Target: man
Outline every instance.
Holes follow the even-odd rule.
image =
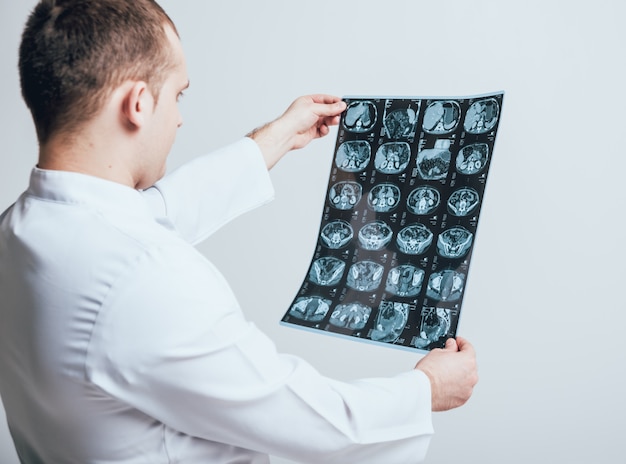
[[[474,349],[460,338],[424,357],[413,370],[392,378],[366,379],[349,383],[324,378],[302,359],[277,353],[272,343],[245,319],[223,277],[192,247],[227,221],[272,198],[272,189],[267,172],[284,154],[328,133],[346,107],[336,96],[316,95],[297,98],[282,116],[226,148],[195,160],[164,178],[165,161],[181,119],[176,100],[189,84],[183,52],[174,24],[153,0],[41,0],[27,22],[20,48],[21,92],[32,114],[40,144],[39,163],[32,171],[29,189],[0,218],[0,390],[13,440],[22,463],[266,463],[270,454],[304,462],[412,463],[423,459],[432,433],[431,410],[445,410],[465,404],[477,380]],[[218,191],[221,202],[212,201]]]

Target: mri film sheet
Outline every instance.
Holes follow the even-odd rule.
[[[299,290],[281,322],[286,325],[399,348],[425,351],[444,346],[446,339],[456,335],[485,187],[502,109],[503,92],[462,98],[428,98],[346,97],[347,108],[341,116],[317,243],[309,269]]]

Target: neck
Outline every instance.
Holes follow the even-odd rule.
[[[85,174],[120,183],[135,188],[136,182],[124,158],[123,144],[118,144],[114,136],[104,131],[104,136],[94,137],[87,133],[83,133],[72,137],[53,136],[47,143],[40,145],[38,167],[42,169],[67,171]]]

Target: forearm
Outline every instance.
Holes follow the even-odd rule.
[[[273,188],[258,146],[248,138],[243,139],[209,154],[196,158],[165,177],[153,187],[145,191],[144,195],[157,219],[164,218],[187,240],[192,243],[197,243],[234,218],[273,199]]]
[[[295,100],[279,118],[252,131],[246,135],[257,143],[264,157],[268,169],[272,168],[287,152],[304,147],[313,139],[325,136],[329,133],[329,126],[338,124],[340,115],[345,108],[345,103],[337,97],[326,95],[311,95],[301,97]]]
[[[257,143],[265,161],[268,171],[287,153],[293,149],[293,142],[287,133],[280,128],[280,120],[275,120],[253,130],[245,135]]]

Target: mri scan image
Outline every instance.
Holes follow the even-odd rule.
[[[309,280],[317,285],[326,286],[333,286],[339,283],[343,275],[345,268],[345,263],[337,258],[331,257],[323,257],[316,260],[313,264],[309,273]]]
[[[373,211],[385,213],[394,210],[398,205],[400,201],[400,195],[401,195],[399,187],[394,184],[387,183],[375,185],[368,194],[368,204]]]
[[[389,112],[384,119],[384,125],[388,137],[394,139],[407,138],[414,134],[417,120],[416,112],[410,108],[405,109],[399,109]]]
[[[393,342],[399,338],[408,320],[409,305],[405,303],[383,301],[380,305],[374,328],[371,333],[370,338],[373,340],[383,342]]]
[[[410,147],[408,143],[404,142],[389,142],[381,145],[377,150],[374,161],[375,169],[384,174],[398,174],[404,171],[408,166],[410,159]]]
[[[377,110],[375,105],[369,101],[357,101],[349,104],[346,110],[344,121],[343,123],[345,128],[349,131],[355,133],[362,133],[370,131],[377,121]]]
[[[360,330],[364,328],[368,320],[372,310],[370,307],[357,302],[342,304],[338,305],[332,313],[329,322],[335,326],[355,330]]]
[[[360,201],[362,194],[362,188],[360,184],[356,182],[344,181],[335,184],[331,187],[328,195],[330,204],[335,208],[339,210],[347,210],[351,209]]]
[[[407,198],[407,207],[410,212],[417,215],[428,215],[437,209],[440,203],[440,195],[438,190],[432,187],[426,186],[420,186],[412,191]]]
[[[335,162],[337,167],[343,171],[348,172],[359,172],[365,170],[371,158],[371,147],[367,141],[348,141],[341,144],[338,148]]]
[[[311,296],[309,297],[302,297],[298,298],[289,311],[289,314],[297,318],[305,321],[318,322],[322,320],[326,315],[330,307],[331,301],[317,296]]]
[[[487,164],[489,153],[488,145],[483,143],[479,143],[477,144],[469,145],[461,149],[457,155],[456,164],[456,168],[459,173],[467,175],[477,174],[483,170]]]
[[[461,226],[457,226],[446,230],[439,235],[437,242],[437,250],[440,256],[453,259],[460,258],[466,255],[470,249],[473,241],[473,234]]]
[[[405,265],[401,265],[391,269],[387,277],[385,290],[395,295],[402,297],[409,297],[416,296],[421,290],[425,274],[424,270],[419,269],[412,265],[407,264]]]
[[[450,196],[447,203],[448,211],[453,215],[459,217],[463,217],[473,213],[479,204],[479,195],[477,191],[468,187],[461,188],[453,192]]]
[[[334,249],[340,249],[347,245],[353,237],[353,229],[347,221],[339,220],[331,221],[322,229],[320,238],[322,242],[327,248]]]
[[[424,253],[432,243],[433,239],[433,233],[427,227],[422,224],[417,223],[406,227],[398,233],[397,244],[401,252],[410,255],[418,255]]]
[[[487,132],[494,128],[497,122],[499,113],[499,106],[496,100],[492,98],[487,98],[487,99],[476,101],[470,107],[467,112],[464,123],[464,127],[467,132],[474,134],[479,134]]]
[[[446,338],[451,325],[451,320],[450,311],[443,308],[430,308],[423,312],[422,315],[419,336],[415,338],[414,343],[415,348],[424,348],[429,345],[445,338]]]
[[[351,266],[348,273],[347,284],[350,288],[360,291],[368,292],[376,290],[379,286],[381,282],[384,269],[383,265],[368,260],[355,263]]]
[[[424,149],[419,152],[417,156],[417,168],[421,178],[427,180],[437,180],[446,178],[448,173],[451,158],[451,154],[449,150],[450,142],[449,140],[439,140],[435,143],[435,147],[431,149]]]
[[[393,233],[390,227],[383,221],[373,221],[363,226],[358,233],[359,242],[362,248],[373,251],[383,249],[391,240]]]
[[[444,270],[431,275],[428,282],[426,293],[427,297],[441,301],[455,301],[460,298],[464,287],[465,275],[453,270]]]
[[[425,132],[432,134],[443,134],[451,132],[456,128],[459,122],[461,110],[459,105],[456,101],[450,100],[438,101],[430,104],[425,111],[422,126]]]
[[[285,308],[281,323],[358,341],[422,352],[443,347],[448,337],[455,337],[468,278],[487,177],[494,154],[493,149],[503,109],[503,93],[495,92],[478,96],[458,97],[418,97],[360,96],[344,97],[347,106],[340,119],[328,176],[327,189],[323,192],[319,232],[309,264],[301,278],[302,285]]]

